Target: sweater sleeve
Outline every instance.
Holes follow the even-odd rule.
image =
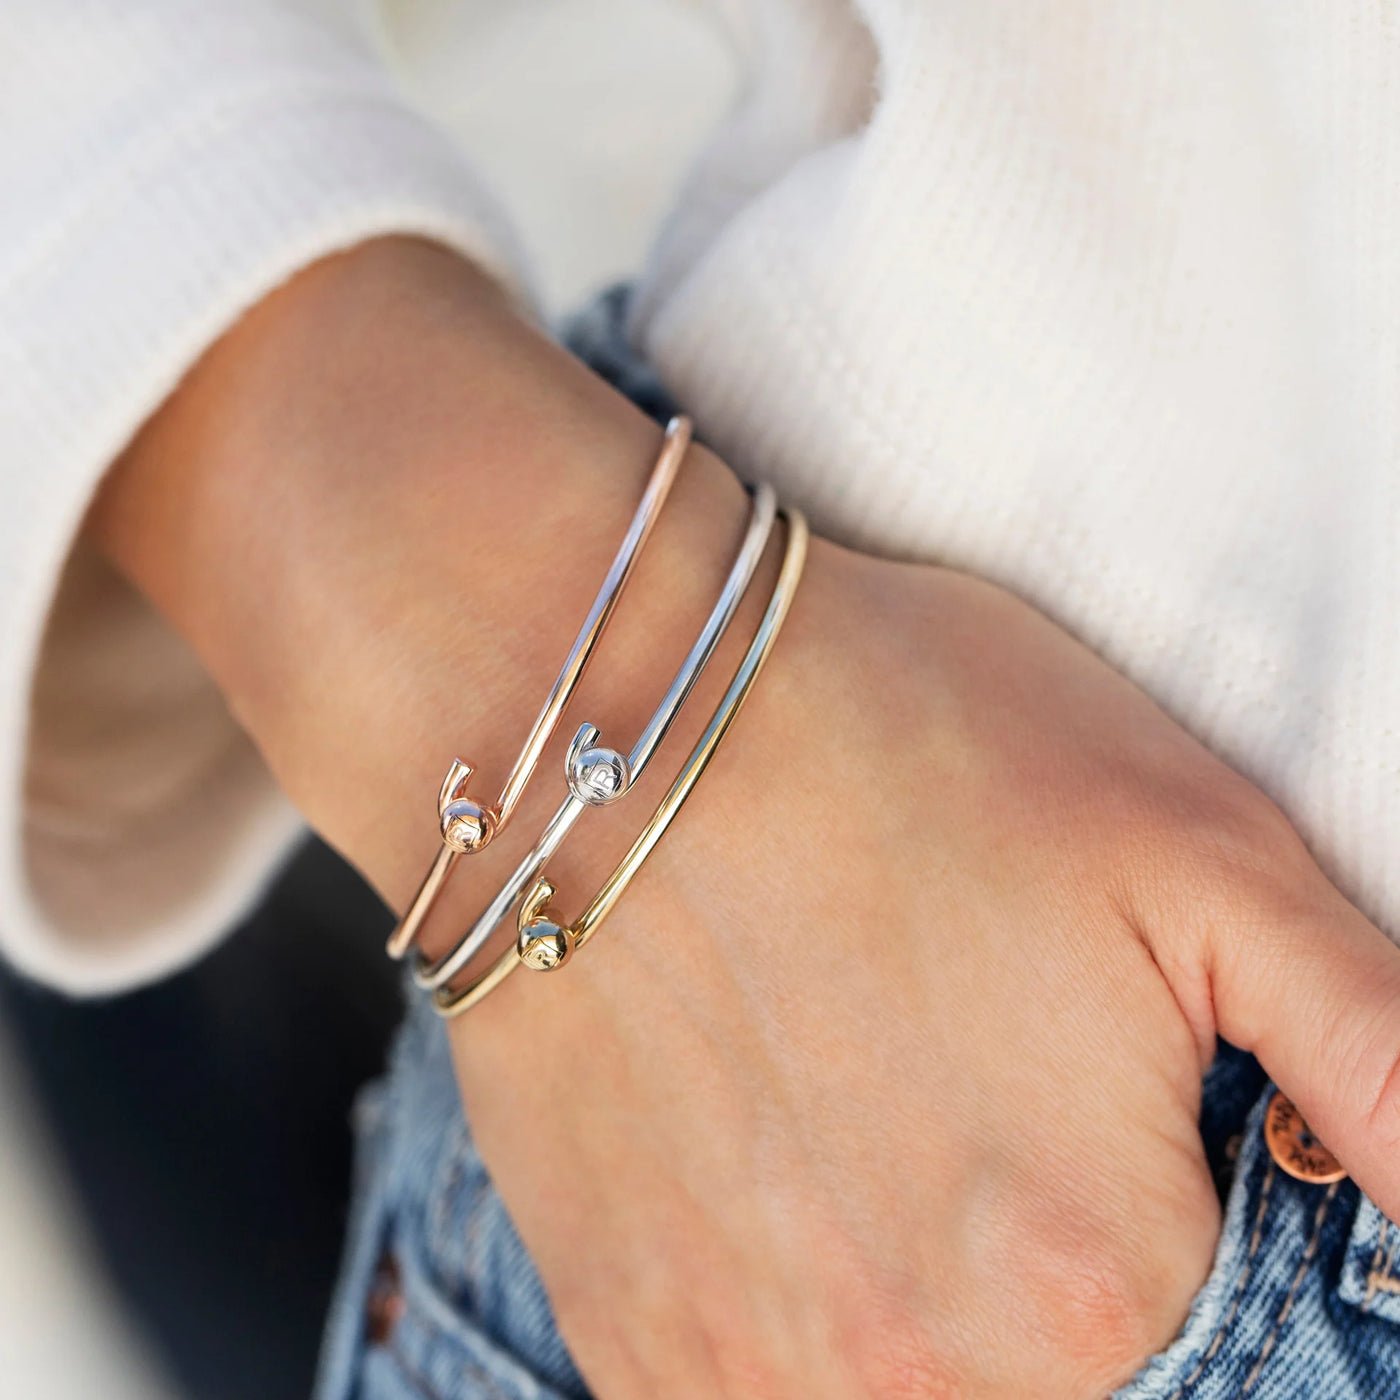
[[[297,820],[197,660],[151,609],[76,537],[86,508],[104,470],[201,353],[246,309],[307,262],[381,233],[416,233],[447,243],[509,281],[517,264],[509,238],[451,140],[414,111],[397,89],[368,32],[325,0],[8,0],[0,10],[0,535],[0,952],[21,971],[78,995],[113,991],[165,973],[203,953],[247,907],[299,831]]]

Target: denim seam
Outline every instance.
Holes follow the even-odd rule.
[[[1361,1303],[1363,1309],[1371,1304],[1379,1287],[1382,1274],[1381,1265],[1387,1237],[1389,1223],[1387,1219],[1382,1219],[1367,1279],[1367,1288]]]
[[[448,1222],[451,1217],[453,1200],[467,1174],[468,1160],[473,1151],[470,1135],[463,1121],[459,1121],[455,1127],[454,1138],[447,1152],[442,1155],[431,1193],[431,1215],[432,1239],[436,1244],[449,1237]],[[434,1267],[442,1270],[445,1282],[455,1289],[461,1285],[460,1269],[452,1269],[439,1255],[435,1247],[431,1252]]]
[[[427,1400],[442,1400],[441,1394],[434,1385],[415,1368],[399,1348],[391,1343],[385,1349],[386,1353],[403,1376],[405,1380]]]
[[[1367,1280],[1367,1289],[1361,1305],[1363,1309],[1372,1303],[1378,1291],[1400,1293],[1400,1279],[1394,1272],[1397,1250],[1400,1240],[1400,1229],[1386,1252],[1386,1244],[1391,1222],[1386,1218],[1382,1218],[1378,1239]]]
[[[1323,1227],[1340,1187],[1340,1183],[1333,1182],[1315,1213],[1314,1227],[1288,1292],[1254,1364],[1241,1387],[1240,1394],[1244,1395],[1254,1386],[1273,1350],[1280,1332],[1291,1313],[1298,1291],[1318,1252]]]
[[[409,1359],[398,1345],[391,1339],[384,1350],[408,1382],[421,1392],[425,1400],[445,1400],[445,1396]],[[485,1387],[484,1400],[512,1400],[511,1396],[486,1369],[469,1358],[462,1357],[461,1363],[474,1379]],[[440,1347],[451,1342],[435,1324],[420,1319],[419,1324],[428,1335],[430,1345]]]
[[[1169,1396],[1167,1400],[1180,1400],[1188,1388],[1194,1385],[1223,1344],[1228,1331],[1238,1312],[1262,1239],[1263,1225],[1275,1178],[1275,1166],[1271,1159],[1266,1171],[1247,1254],[1235,1287],[1231,1303],[1209,1346],[1194,1369]]]

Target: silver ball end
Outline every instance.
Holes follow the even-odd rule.
[[[595,806],[606,805],[622,795],[631,784],[631,773],[626,757],[614,750],[599,746],[584,749],[574,757],[569,767],[568,780],[570,789],[579,800]]]

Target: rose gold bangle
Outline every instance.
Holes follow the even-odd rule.
[[[435,1007],[444,1018],[459,1015],[477,1004],[522,964],[546,972],[566,963],[575,949],[583,945],[606,919],[690,795],[740,711],[772,649],[790,608],[805,562],[808,534],[805,518],[796,510],[783,510],[789,528],[782,567],[764,615],[747,652],[721,702],[661,804],[615,870],[576,921],[565,923],[550,907],[556,889],[544,875],[537,876],[519,911],[517,946],[507,949],[488,970],[456,991],[444,986],[434,993]]]
[[[466,788],[474,770],[471,764],[454,758],[437,798],[442,845],[406,914],[387,942],[387,953],[398,960],[411,948],[460,856],[480,852],[507,825],[584,672],[666,500],[691,439],[691,420],[676,416],[667,426],[664,441],[641,501],[603,583],[496,802],[484,805],[466,797]]]

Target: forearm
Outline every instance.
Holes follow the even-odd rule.
[[[312,267],[254,311],[207,355],[113,470],[91,517],[96,539],[199,651],[283,784],[312,821],[402,905],[435,843],[430,802],[449,757],[459,752],[481,766],[484,791],[503,777],[625,529],[659,442],[659,429],[618,394],[522,321],[497,288],[458,257],[425,243],[394,238]],[[591,717],[627,736],[642,723],[718,590],[744,511],[736,479],[708,453],[693,449],[606,640]]]

